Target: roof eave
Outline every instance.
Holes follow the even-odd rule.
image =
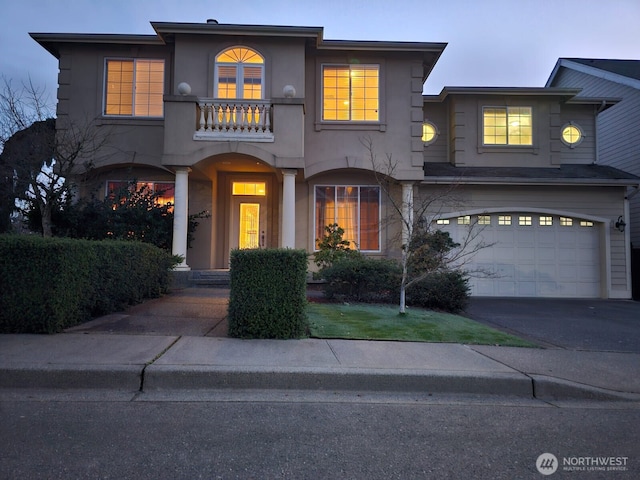
[[[295,37],[316,39],[318,41],[322,40],[323,31],[322,27],[277,26],[267,25],[222,24],[218,23],[186,23],[164,22],[150,22],[158,36],[169,42],[174,34],[220,35],[249,36]]]
[[[149,45],[163,45],[163,41],[156,35],[111,34],[86,34],[80,33],[76,34],[60,33],[28,33],[31,37],[56,58],[60,59],[59,46],[63,44],[106,44]]]
[[[430,185],[447,184],[486,185],[517,185],[540,186],[550,185],[561,186],[609,186],[632,187],[640,187],[640,183],[636,180],[630,179],[593,179],[571,178],[534,178],[528,179],[520,177],[497,177],[467,178],[459,176],[435,176],[431,177],[425,177],[421,183]]]

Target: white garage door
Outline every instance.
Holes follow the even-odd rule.
[[[470,283],[472,296],[558,297],[600,297],[600,245],[597,224],[576,218],[526,213],[502,213],[496,214],[454,218],[448,220],[449,224],[442,224],[437,227],[449,232],[454,240],[460,242],[471,224],[477,222],[473,229],[479,228],[484,242],[493,246],[479,250],[470,262],[464,267],[468,270],[478,270],[491,273],[491,276],[472,276]]]

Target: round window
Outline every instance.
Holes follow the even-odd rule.
[[[576,146],[582,141],[583,137],[582,131],[579,126],[573,123],[569,123],[563,127],[562,132],[562,138],[563,142],[572,147]]]
[[[425,122],[423,125],[422,136],[422,141],[426,144],[430,144],[434,142],[438,136],[438,132],[436,127],[433,123],[429,122]]]

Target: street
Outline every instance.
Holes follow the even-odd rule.
[[[278,398],[232,395],[227,398],[185,397],[185,401],[138,397],[135,401],[99,400],[99,396],[58,398],[43,396],[4,396],[0,404],[0,479],[65,479],[69,478],[136,479],[344,479],[377,479],[448,478],[490,479],[543,478],[535,463],[542,453],[552,453],[559,460],[558,471],[549,478],[599,479],[638,478],[640,465],[640,410],[635,403],[566,403],[555,405],[530,399],[464,398],[393,396],[370,399],[355,393],[342,397],[298,398],[289,392]],[[617,471],[607,471],[607,467],[585,467],[592,457],[615,457]]]

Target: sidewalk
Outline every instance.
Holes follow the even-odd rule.
[[[623,353],[404,342],[303,339],[299,340],[243,340],[226,338],[221,330],[226,304],[224,292],[213,292],[209,289],[187,289],[182,292],[136,306],[125,313],[106,316],[57,335],[0,335],[0,389],[111,390],[149,394],[184,390],[199,391],[238,389],[273,390],[299,390],[321,392],[357,392],[488,395],[555,400],[579,399],[640,401],[640,354]]]

